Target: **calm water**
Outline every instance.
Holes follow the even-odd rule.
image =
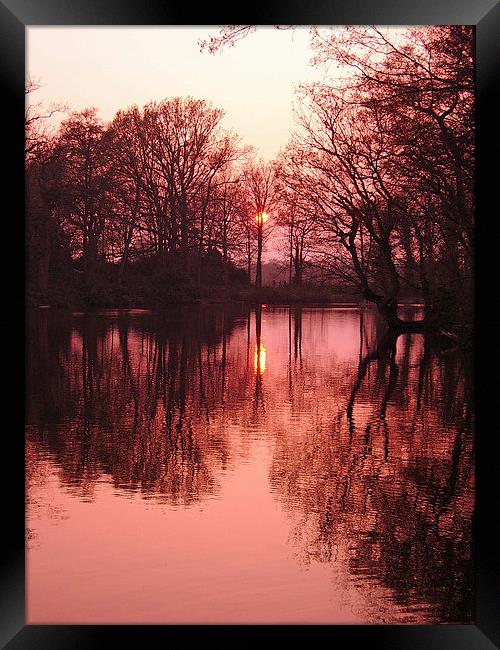
[[[420,333],[383,339],[383,328],[370,311],[344,308],[225,308],[180,309],[164,314],[133,311],[64,314],[44,309],[29,315],[27,419],[27,623],[420,623],[474,621],[471,523],[474,509],[474,448],[471,366],[465,352],[439,349]],[[406,308],[416,318],[419,309]]]

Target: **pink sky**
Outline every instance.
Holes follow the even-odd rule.
[[[320,72],[310,66],[309,29],[305,27],[282,31],[269,27],[261,27],[253,34],[215,55],[200,51],[198,40],[218,33],[218,27],[65,27],[27,27],[27,76],[43,85],[33,96],[33,102],[65,102],[73,111],[96,105],[103,120],[110,120],[118,109],[175,96],[189,96],[208,99],[226,111],[225,125],[238,133],[245,144],[253,145],[264,159],[272,159],[288,140],[293,124],[292,106],[295,84],[320,79]]]

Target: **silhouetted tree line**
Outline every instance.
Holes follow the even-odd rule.
[[[419,296],[425,302],[424,327],[444,326],[456,331],[470,329],[473,319],[474,207],[474,54],[473,27],[459,25],[401,29],[393,32],[376,28],[311,28],[312,64],[325,67],[329,76],[325,82],[301,86],[297,114],[298,129],[277,161],[277,175],[281,181],[281,223],[286,230],[290,281],[300,285],[305,271],[356,287],[367,300],[374,303],[389,326],[404,328],[396,303],[402,294]],[[255,26],[230,26],[200,45],[213,53],[254,32]]]
[[[233,264],[235,259],[252,259],[255,228],[249,214],[249,205],[243,188],[251,166],[248,159],[249,150],[241,147],[236,136],[221,127],[223,112],[204,100],[174,98],[120,111],[109,124],[103,124],[94,108],[70,114],[55,134],[47,136],[32,115],[27,120],[26,186],[28,286],[31,296],[58,301],[56,288],[67,292],[72,280],[87,304],[135,305],[133,291],[129,298],[126,290],[143,278],[139,293],[150,303],[156,290],[163,299],[198,296],[203,286],[247,281],[246,275]]]
[[[376,304],[382,316],[391,326],[404,327],[397,310],[398,297],[411,291],[425,302],[425,325],[443,324],[452,328],[469,327],[473,319],[474,203],[474,46],[471,26],[444,26],[406,30],[406,34],[387,36],[380,29],[348,28],[341,31],[311,30],[316,64],[338,64],[340,71],[332,82],[303,85],[297,118],[300,128],[280,158],[280,173],[285,192],[291,263],[295,269],[295,278],[300,282],[307,248],[309,264],[357,287],[366,299]]]
[[[27,121],[27,238],[30,292],[38,298],[53,295],[53,285],[67,285],[68,277],[75,278],[88,303],[99,302],[100,282],[113,271],[104,304],[116,304],[132,285],[131,268],[140,273],[146,303],[157,293],[163,300],[199,296],[201,287],[248,280],[254,263],[256,287],[262,286],[262,250],[268,230],[257,216],[270,211],[285,235],[284,256],[288,261],[288,282],[301,285],[305,277],[353,288],[376,306],[390,327],[408,327],[398,314],[397,301],[403,295],[415,295],[425,302],[424,322],[418,327],[443,327],[452,332],[469,333],[473,320],[474,208],[474,47],[472,27],[458,25],[406,29],[390,35],[376,28],[310,29],[315,65],[337,66],[336,78],[300,87],[297,129],[289,144],[271,164],[252,162],[234,134],[221,128],[223,112],[204,100],[173,98],[119,111],[110,124],[101,123],[94,108],[70,115],[53,137],[44,138],[33,115]],[[206,45],[211,52],[252,32],[252,26],[226,28]],[[236,269],[234,262],[246,267],[246,274]],[[134,303],[133,295],[121,302]]]

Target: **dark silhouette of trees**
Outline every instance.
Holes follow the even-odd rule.
[[[231,136],[222,132],[219,125],[224,113],[221,109],[212,108],[206,101],[200,100],[175,98],[145,107],[144,118],[151,135],[151,156],[167,197],[171,221],[171,250],[180,252],[188,262],[187,255],[191,247],[190,236],[192,232],[195,210],[198,214],[198,241],[202,246],[205,235],[205,227],[206,211],[215,175],[237,157],[235,141]]]
[[[248,166],[245,171],[245,181],[249,199],[250,208],[254,216],[256,223],[256,237],[257,241],[256,264],[255,285],[258,289],[262,287],[262,255],[263,245],[265,238],[265,225],[270,212],[277,202],[277,188],[275,180],[275,172],[274,165],[262,161],[258,161]],[[269,224],[266,231],[269,232]]]
[[[45,112],[31,104],[26,117],[27,200],[30,289],[40,300],[52,295],[51,259],[64,258],[71,285],[92,305],[94,298],[110,305],[133,285],[139,292],[119,300],[127,305],[140,293],[144,305],[152,302],[148,278],[155,274],[161,300],[179,297],[197,299],[212,285],[226,286],[239,276],[234,263],[245,264],[248,280],[255,263],[255,286],[262,288],[262,257],[265,240],[276,224],[286,230],[289,282],[301,286],[306,268],[323,281],[353,290],[375,304],[388,325],[397,329],[438,328],[452,335],[469,335],[473,320],[474,201],[474,63],[472,29],[466,26],[438,26],[385,32],[377,28],[311,29],[314,65],[337,65],[336,78],[300,87],[297,130],[276,161],[266,163],[249,158],[250,149],[242,147],[236,135],[223,127],[224,111],[205,100],[175,97],[118,112],[110,124],[102,123],[95,108],[71,114],[52,135],[39,128],[54,107]],[[418,325],[401,320],[398,302],[402,296],[413,296],[425,302],[424,318]],[[227,27],[205,47],[214,52],[253,31],[253,26]]]
[[[60,206],[63,216],[62,220],[63,226],[72,243],[72,248],[81,258],[83,271],[88,282],[92,281],[99,256],[105,259],[107,252],[105,239],[108,217],[112,208],[111,191],[114,169],[110,134],[97,115],[97,109],[92,108],[71,115],[69,119],[62,123],[60,135],[56,145],[59,155],[65,161],[61,185],[61,201]]]
[[[314,205],[315,230],[327,235],[320,255],[316,256],[316,266],[353,285],[377,307],[388,324],[399,329],[407,327],[398,314],[397,302],[401,294],[411,292],[425,300],[425,315],[420,327],[442,327],[456,331],[472,325],[474,237],[474,48],[472,27],[458,25],[390,30],[350,27],[342,29],[311,28],[312,64],[337,69],[335,77],[326,82],[303,86],[300,92],[299,129],[282,158],[291,199],[285,219],[290,229],[290,267],[296,264],[295,277],[300,277],[300,239],[294,243],[293,226],[302,197]],[[201,46],[213,53],[253,32],[256,26],[227,26]]]
[[[51,277],[58,273],[67,273],[71,262],[67,245],[58,220],[57,207],[60,203],[62,175],[64,168],[63,161],[55,145],[55,137],[47,126],[47,121],[55,112],[62,111],[64,107],[60,105],[52,105],[45,109],[40,103],[27,103],[25,117],[25,193],[26,255],[28,282],[28,290],[33,294],[43,299],[47,296]],[[39,84],[29,81],[26,87],[26,95],[29,96],[39,88]]]
[[[122,273],[130,258],[150,250],[144,240],[145,235],[151,232],[150,223],[156,213],[157,201],[154,200],[154,189],[148,181],[151,177],[151,165],[147,154],[146,139],[139,109],[135,106],[123,111],[119,111],[115,116],[110,126],[111,142],[115,167],[114,176],[115,182],[112,189],[113,199],[113,217],[111,246],[113,251],[113,258],[120,259],[120,268]]]
[[[234,281],[236,271],[233,260],[245,256],[246,243],[242,216],[247,207],[241,179],[241,162],[250,150],[241,146],[236,135],[220,127],[223,111],[202,100],[175,98],[118,112],[110,124],[102,123],[95,108],[71,114],[49,141],[34,129],[35,117],[27,116],[27,202],[31,216],[30,241],[36,242],[30,269],[36,278],[36,294],[46,297],[51,294],[48,278],[48,246],[42,246],[44,239],[41,229],[50,222],[39,214],[50,213],[67,245],[67,254],[77,276],[69,270],[69,274],[90,300],[113,300],[114,289],[109,288],[110,295],[99,296],[103,283],[109,286],[112,276],[125,293],[127,285],[137,283],[128,271],[149,260],[143,272],[150,273],[159,268],[166,285],[173,286],[169,295],[175,296],[175,285],[182,286],[194,296],[203,283]]]
[[[249,282],[254,240],[251,219],[249,202],[244,183],[243,172],[240,168],[230,168],[219,176],[218,180],[214,187],[208,208],[207,249],[211,250],[215,248],[221,252],[224,265],[224,284],[228,285],[228,262],[233,259],[246,267]]]
[[[301,151],[290,145],[279,155],[277,163],[277,177],[279,189],[278,223],[286,232],[288,247],[288,278],[289,284],[302,285],[306,262],[311,261],[311,252],[321,246],[321,236],[318,226],[318,221],[315,204],[306,184],[303,183],[302,174],[296,174],[297,169],[296,164],[302,155]]]
[[[471,28],[459,26],[409,30],[399,43],[395,37],[391,40],[377,29],[350,29],[325,35],[313,29],[316,64],[335,61],[351,71],[346,78],[331,84],[314,84],[302,89],[303,107],[298,117],[302,130],[294,140],[307,154],[303,159],[304,181],[315,198],[322,222],[348,254],[357,285],[367,299],[373,302],[390,325],[402,327],[397,311],[397,300],[404,282],[422,293],[426,305],[425,320],[428,324],[453,322],[457,314],[470,316],[472,297],[474,145],[473,108],[473,46]]]

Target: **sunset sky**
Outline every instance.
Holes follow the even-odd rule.
[[[271,27],[262,27],[235,45],[214,55],[200,51],[198,39],[218,34],[218,27],[133,27],[29,27],[27,37],[27,76],[43,85],[33,96],[33,102],[63,102],[75,111],[91,106],[99,108],[101,118],[109,121],[117,110],[135,104],[142,106],[148,101],[177,96],[190,96],[211,100],[216,106],[226,110],[225,126],[237,132],[245,144],[253,145],[264,159],[271,159],[288,140],[293,124],[292,106],[295,84],[320,79],[320,72],[310,66],[309,31],[307,27],[279,31]]]

